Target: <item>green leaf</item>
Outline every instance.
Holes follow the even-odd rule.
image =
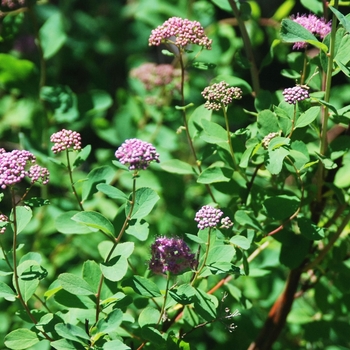
[[[155,283],[148,279],[144,277],[140,276],[133,276],[133,277],[123,281],[121,286],[125,287],[127,286],[132,288],[135,292],[142,296],[147,297],[158,297],[162,295],[158,287]]]
[[[195,289],[195,293],[194,306],[195,309],[198,313],[204,320],[209,322],[214,320],[216,317],[216,307],[214,303],[213,302],[214,299],[212,295],[208,295],[208,294],[199,289]]]
[[[0,298],[3,298],[9,301],[15,301],[16,299],[16,293],[5,283],[0,281]]]
[[[118,326],[119,327],[123,320],[123,312],[119,309],[115,309],[107,315],[108,316],[104,319],[99,320],[99,321],[96,327],[97,327],[98,331],[108,334],[108,333],[117,331],[116,330]]]
[[[88,334],[87,334],[85,330],[75,325],[68,323],[66,324],[60,323],[55,325],[55,329],[56,331],[62,338],[71,340],[76,341],[82,344],[83,344],[87,343],[82,340],[87,340],[87,342],[90,338]]]
[[[74,161],[73,164],[73,169],[81,165],[87,159],[91,152],[91,145],[86,145],[85,147],[80,150],[77,154],[77,156]]]
[[[126,233],[133,236],[137,238],[138,240],[143,241],[147,240],[149,233],[149,225],[146,221],[142,220],[131,220],[130,224],[129,225],[126,230]]]
[[[93,288],[95,292],[97,292],[100,281],[102,274],[101,270],[99,266],[96,262],[91,260],[88,260],[84,262],[83,266],[82,275],[84,280]]]
[[[143,187],[137,190],[135,196],[135,202],[132,214],[131,215],[131,219],[141,219],[148,215],[152,210],[155,205],[160,198],[156,192],[150,188]],[[125,210],[126,215],[128,215],[130,210],[131,204],[132,203],[128,202],[127,203]]]
[[[284,220],[288,218],[296,212],[300,205],[300,201],[297,197],[285,195],[276,196],[272,197],[266,199],[263,204],[267,212],[267,216],[273,220]]]
[[[42,27],[40,28],[39,32],[40,40],[44,55],[44,59],[48,59],[55,55],[65,42],[67,38],[64,28],[64,20],[63,16],[59,11],[49,17]]]
[[[297,120],[295,125],[295,129],[304,127],[310,124],[316,119],[320,112],[320,108],[318,107],[310,107],[305,113],[301,114]]]
[[[336,16],[341,24],[344,28],[346,32],[346,33],[350,33],[350,23],[349,19],[342,14],[342,13],[332,6],[328,6],[328,7]]]
[[[54,349],[59,350],[83,350],[86,348],[82,345],[78,343],[74,343],[66,339],[61,339],[56,341],[50,343],[50,344]]]
[[[109,341],[104,344],[103,345],[102,349],[105,350],[130,350],[131,348],[125,344],[120,340],[116,339],[116,340]]]
[[[206,169],[205,169],[199,176],[197,180],[198,183],[207,184],[222,182],[229,182],[232,178],[233,174],[233,170],[232,168],[224,167],[210,167]]]
[[[107,257],[113,248],[113,252],[110,258],[117,256],[122,256],[126,258],[130,257],[134,250],[135,244],[132,242],[126,242],[120,243],[115,247],[114,248],[114,243],[110,241],[104,241],[100,243],[99,242],[98,248],[100,255],[105,261]]]
[[[89,285],[85,280],[78,276],[70,273],[63,273],[58,276],[58,280],[60,283],[63,289],[74,295],[93,295],[96,293],[95,292],[94,288]]]
[[[105,183],[99,183],[96,187],[98,190],[108,196],[109,198],[116,199],[128,200],[128,196],[123,192],[115,187]]]
[[[162,161],[161,166],[162,169],[170,173],[180,174],[183,175],[187,175],[187,174],[191,175],[195,174],[193,167],[187,163],[184,162],[176,159],[174,159],[170,160]]]
[[[228,138],[227,133],[225,129],[218,124],[207,120],[206,119],[202,119],[201,121],[204,129],[204,133],[201,134],[201,139],[211,144],[215,144],[220,147],[225,149],[230,152],[227,136]]]
[[[38,343],[39,343],[40,339],[38,338],[37,334],[33,332],[28,329],[21,328],[13,331],[6,335],[4,341],[4,343],[8,349],[27,349],[33,346]]]
[[[18,234],[24,230],[29,223],[32,217],[32,210],[29,208],[31,207],[21,206],[17,206],[15,210],[16,210],[17,231],[16,233]],[[13,211],[12,211],[10,217],[12,221],[13,219]]]
[[[289,151],[282,147],[280,147],[276,149],[268,152],[268,157],[266,167],[269,172],[273,175],[276,175],[280,173],[282,169],[283,165],[284,159],[289,153]]]
[[[160,314],[159,310],[152,307],[147,307],[141,311],[138,321],[138,322],[141,328],[142,327],[149,325],[156,325],[159,319],[160,315]]]
[[[292,20],[288,19],[283,19],[281,23],[281,26],[280,35],[283,41],[292,43],[299,42],[305,42],[309,40],[314,41],[318,41],[316,37],[308,30],[298,23]]]
[[[97,212],[91,211],[82,211],[84,212],[79,212],[72,217],[72,219],[80,224],[85,225],[90,228],[98,229],[107,235],[114,237],[115,232],[113,224],[106,218],[101,214]]]
[[[75,211],[68,211],[58,216],[55,221],[55,226],[58,231],[64,234],[85,234],[99,231],[96,229],[94,229],[81,224],[73,220],[72,217],[81,211],[77,211],[73,210]]]
[[[88,179],[84,183],[83,188],[82,201],[86,200],[92,196],[93,194],[97,192],[97,190],[96,186],[101,183],[107,183],[111,182],[115,174],[115,170],[110,166],[102,166],[100,167],[94,168],[88,175]]]
[[[182,284],[178,288],[174,288],[170,290],[169,291],[169,295],[178,303],[183,305],[187,305],[191,304],[194,300],[194,297],[196,293],[196,289],[189,284]]]
[[[207,260],[207,265],[209,265],[218,262],[231,262],[235,254],[235,248],[230,245],[224,245],[220,244],[220,245],[215,246],[211,249],[210,249]]]
[[[261,111],[258,114],[257,122],[260,134],[263,136],[265,136],[272,132],[277,132],[280,130],[277,116],[271,111],[266,109]]]
[[[202,104],[193,111],[188,121],[188,128],[192,139],[196,136],[198,132],[203,130],[203,126],[202,123],[203,119],[207,120],[209,121],[211,117],[212,113],[212,111],[204,107],[204,104]]]
[[[243,249],[246,250],[250,248],[251,243],[245,236],[237,235],[235,236],[234,236],[230,239],[230,243]]]
[[[319,227],[313,223],[310,219],[303,217],[301,217],[297,219],[299,228],[302,235],[308,239],[313,240],[319,240],[323,238],[325,236],[323,228]]]
[[[128,268],[128,263],[127,258],[126,258],[122,256],[115,256],[107,262],[103,263],[100,264],[100,267],[103,274],[105,278],[113,282],[115,282],[119,281],[124,277],[127,272]]]
[[[243,210],[237,210],[234,216],[235,220],[236,223],[240,225],[247,228],[252,228],[258,231],[260,231],[262,230],[258,221],[254,218],[255,217],[250,216],[254,214],[247,212]]]

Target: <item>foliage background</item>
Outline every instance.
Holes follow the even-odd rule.
[[[40,287],[44,291],[58,274],[65,272],[80,273],[82,262],[88,259],[100,259],[96,247],[103,238],[99,235],[64,235],[57,230],[55,220],[62,212],[77,209],[69,190],[69,181],[61,167],[49,159],[50,153],[49,135],[64,127],[81,133],[84,145],[92,144],[92,152],[86,162],[75,171],[78,193],[83,193],[83,180],[88,172],[98,166],[109,165],[116,149],[125,139],[135,137],[155,143],[162,161],[175,158],[191,162],[184,133],[176,132],[182,124],[181,113],[173,107],[179,103],[179,96],[161,108],[145,103],[148,93],[138,81],[130,77],[130,70],[144,62],[171,63],[174,58],[163,55],[158,47],[148,47],[150,31],[173,15],[198,20],[206,29],[207,34],[213,41],[213,50],[204,52],[199,56],[202,62],[215,63],[216,68],[207,70],[189,69],[186,87],[186,100],[194,103],[196,107],[204,102],[200,92],[218,75],[229,75],[241,78],[251,84],[250,72],[245,66],[240,33],[226,1],[147,0],[119,1],[112,0],[88,1],[39,1],[32,12],[21,12],[2,18],[0,57],[0,146],[7,149],[24,148],[34,153],[51,172],[51,184],[47,189],[35,188],[36,195],[49,198],[51,205],[37,208],[35,217],[19,239],[30,251],[41,252],[49,274]],[[276,236],[265,250],[250,264],[249,275],[237,277],[216,293],[219,299],[225,289],[229,294],[224,304],[231,309],[238,308],[242,315],[234,320],[238,327],[232,334],[219,322],[198,329],[189,335],[188,342],[196,342],[196,349],[246,349],[258,334],[272,305],[281,293],[294,256],[299,258],[299,243],[291,240],[287,243]],[[285,327],[273,349],[350,349],[349,296],[350,285],[349,240],[344,238],[334,249],[323,277],[319,278],[316,286],[295,301]],[[249,1],[253,12],[246,23],[258,66],[266,65],[260,72],[261,89],[266,93],[266,99],[255,100],[248,93],[228,111],[232,132],[255,122],[255,117],[244,111],[254,111],[258,105],[272,102],[277,105],[281,99],[281,90],[294,84],[293,79],[280,73],[296,65],[290,45],[279,45],[274,51],[273,57],[269,56],[270,46],[279,35],[280,21],[292,14],[309,12],[310,8],[322,11],[322,1]],[[141,275],[145,274],[150,253],[149,246],[157,235],[180,236],[197,231],[193,218],[198,208],[211,201],[204,187],[191,176],[168,173],[155,164],[152,172],[144,172],[139,180],[139,185],[153,188],[161,197],[156,209],[147,218],[150,228],[149,237],[142,243],[128,234],[127,240],[136,242],[136,249],[130,260],[130,265]],[[85,207],[102,213],[117,226],[122,222],[120,204],[97,193],[85,198]],[[2,340],[8,332],[23,325],[23,320],[16,315],[19,305],[0,299],[0,347],[5,348]],[[331,101],[339,109],[350,100],[349,78],[344,75],[334,77]],[[224,187],[219,183],[215,185],[222,206],[234,218],[233,205],[240,197],[239,187]],[[106,179],[124,191],[131,191],[130,174],[120,171],[105,173]],[[44,59],[41,59],[35,41],[38,34],[44,49]],[[0,211],[7,212],[11,205],[5,198],[0,204]],[[199,152],[210,152],[210,147],[197,141]],[[29,60],[27,66],[18,65],[9,58]],[[3,246],[11,246],[11,237],[2,236]],[[294,253],[285,260],[280,258],[287,250]],[[140,299],[138,309],[144,307],[144,301]],[[344,7],[341,12],[346,13],[349,7]],[[50,87],[43,92],[43,86]]]

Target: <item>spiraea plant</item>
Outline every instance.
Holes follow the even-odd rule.
[[[2,1],[0,11],[3,18],[0,55],[0,348],[41,350],[94,349],[236,349],[240,350],[297,349],[349,349],[350,204],[349,76],[350,72],[349,6],[346,2],[303,1],[301,5],[287,0],[275,9],[269,4],[239,0],[174,2],[158,1],[155,8],[145,0],[121,5],[112,0],[84,6],[74,1],[61,5],[29,1]]]

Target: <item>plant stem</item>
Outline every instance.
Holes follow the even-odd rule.
[[[78,204],[80,208],[80,210],[84,211],[83,205],[82,204],[80,200],[76,190],[75,187],[73,179],[72,171],[73,172],[71,167],[69,155],[69,151],[67,148],[66,153],[67,163],[67,167],[70,179],[70,181],[72,189],[74,195],[77,200]]]
[[[133,179],[132,198],[130,202],[130,208],[128,213],[125,219],[121,229],[117,237],[116,239],[115,237],[114,243],[105,260],[105,264],[106,263],[111,259],[113,253],[121,239],[131,219],[132,213],[135,205],[136,193],[136,185],[137,173],[136,171],[133,175]],[[100,303],[101,295],[104,279],[104,277],[102,273],[101,275],[96,295],[96,306],[95,323],[97,323],[99,318],[100,310]]]
[[[250,64],[250,72],[252,81],[253,89],[253,94],[255,98],[259,93],[260,89],[259,76],[259,72],[255,60],[249,36],[246,28],[244,22],[241,17],[235,1],[236,0],[228,0],[231,7],[235,17],[236,17],[241,34],[246,55],[248,60]]]
[[[159,318],[157,322],[157,325],[159,325],[162,319],[165,312],[167,298],[169,289],[170,281],[170,277],[171,275],[169,271],[167,273],[167,279],[165,292],[164,299],[161,310]]]

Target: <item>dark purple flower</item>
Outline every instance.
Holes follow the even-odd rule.
[[[327,22],[324,18],[319,18],[315,15],[313,14],[308,14],[310,15],[303,14],[301,15],[297,14],[297,16],[293,16],[291,17],[293,21],[301,25],[313,34],[320,37],[322,40],[331,30],[331,21]],[[300,49],[308,47],[306,42],[297,42],[293,45],[293,49]]]
[[[173,238],[159,237],[154,242],[151,247],[151,252],[152,256],[149,264],[149,268],[152,272],[157,273],[165,273],[169,272],[173,274],[178,274],[187,269],[194,269],[197,263],[195,256],[190,250],[186,243],[180,238]]]
[[[36,158],[33,154],[28,151],[24,150],[14,150],[10,152],[6,152],[4,149],[0,149],[0,186],[3,190],[8,186],[10,186],[20,182],[24,177],[28,175],[27,168],[29,164],[35,163]]]
[[[220,222],[220,218],[222,217],[223,213],[220,209],[214,208],[208,205],[205,205],[196,213],[194,221],[198,222],[198,228],[201,230],[208,228],[216,227],[219,222]]]
[[[149,46],[158,46],[162,43],[171,43],[183,48],[190,44],[198,45],[210,50],[212,41],[205,35],[204,30],[200,23],[196,21],[191,21],[187,19],[183,19],[178,17],[171,17],[161,25],[152,31],[149,40]]]
[[[135,138],[133,139],[128,139],[119,147],[115,153],[115,157],[119,160],[121,164],[129,164],[129,170],[143,170],[147,169],[152,161],[159,163],[159,155],[156,151],[155,147],[150,143]]]
[[[55,145],[51,148],[54,153],[59,153],[65,150],[71,149],[76,150],[80,150],[81,148],[81,137],[79,133],[75,131],[63,129],[62,130],[51,135],[50,140]]]
[[[235,99],[241,99],[242,95],[242,90],[237,87],[230,87],[228,83],[221,81],[223,82],[213,84],[205,88],[201,93],[203,97],[207,100],[204,105],[207,109],[212,110],[221,110],[222,106],[226,106],[231,103]]]
[[[309,93],[308,89],[298,85],[292,88],[288,88],[284,89],[282,94],[283,94],[285,101],[290,104],[295,104],[298,102],[306,99],[309,98]]]

